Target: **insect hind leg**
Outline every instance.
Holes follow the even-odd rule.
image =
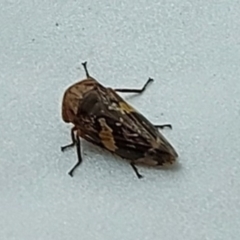
[[[139,173],[137,168],[133,162],[130,163],[130,164],[133,169],[135,173],[139,179],[144,178],[142,177],[144,176]]]
[[[140,89],[119,89],[121,88],[117,89],[113,89],[118,92],[129,93],[140,93],[144,92],[149,84],[154,81],[152,78],[149,78],[142,88]]]
[[[153,125],[157,128],[158,128],[162,129],[167,127],[168,128],[172,129],[172,125],[170,124],[164,124],[160,125]]]

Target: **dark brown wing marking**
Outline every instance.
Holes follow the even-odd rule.
[[[125,158],[134,159],[142,157],[147,150],[151,147],[151,142],[156,141],[156,137],[159,133],[157,129],[144,117],[133,108],[111,89],[106,89],[99,86],[95,89],[87,93],[84,97],[84,101],[79,105],[78,114],[78,122],[76,123],[81,129],[81,137],[95,144],[105,148]]]

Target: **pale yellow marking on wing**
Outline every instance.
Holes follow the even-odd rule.
[[[128,104],[125,102],[119,102],[120,110],[122,110],[122,111],[127,113],[136,112],[136,110]]]
[[[123,114],[134,112],[136,112],[136,110],[130,106],[130,105],[125,102],[119,102],[118,105],[116,103],[112,103],[108,108],[110,110],[120,111]]]
[[[100,118],[99,121],[100,124],[102,129],[101,130],[99,134],[99,136],[101,139],[102,144],[109,150],[111,151],[115,151],[117,148],[116,144],[115,146],[115,141],[112,133],[112,129],[108,126],[105,119],[104,118]]]

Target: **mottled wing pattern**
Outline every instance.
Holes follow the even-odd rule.
[[[84,100],[79,107],[78,114],[79,123],[78,124],[81,128],[81,137],[85,138],[86,140],[109,150],[124,158],[135,159],[142,157],[147,150],[152,147],[151,142],[155,141],[159,133],[157,129],[143,116],[122,99],[116,92],[109,88],[105,88],[100,85],[93,90],[89,92],[84,96]]]

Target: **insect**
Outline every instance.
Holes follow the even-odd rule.
[[[87,67],[87,62],[83,62],[83,66],[86,74],[86,79],[76,83],[69,87],[64,93],[62,105],[62,119],[67,123],[71,123],[74,125],[71,130],[72,143],[68,145],[61,147],[62,152],[63,151],[76,145],[78,160],[69,172],[72,177],[75,170],[82,162],[81,145],[81,138],[101,147],[119,156],[130,161],[130,164],[139,179],[143,177],[139,172],[136,166],[138,164],[142,164],[150,166],[160,166],[174,163],[178,155],[174,149],[166,139],[159,131],[158,128],[171,127],[171,124],[159,125],[154,125],[148,121],[145,117],[131,106],[118,95],[117,92],[128,93],[142,93],[153,79],[149,78],[142,89],[117,89],[107,88],[100,84],[97,80],[90,76]]]

